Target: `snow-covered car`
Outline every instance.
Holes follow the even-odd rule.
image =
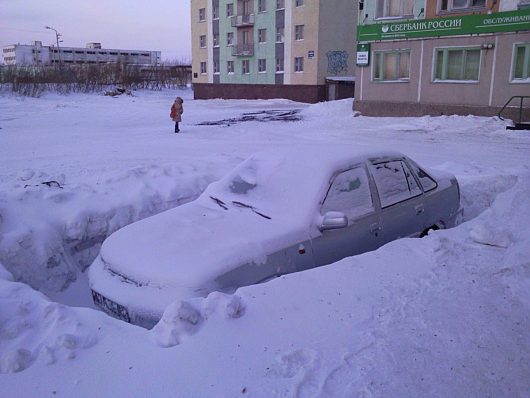
[[[213,291],[232,292],[239,287],[264,282],[282,275],[332,263],[343,258],[375,249],[396,238],[420,236],[431,229],[446,228],[456,225],[462,214],[459,187],[455,176],[445,172],[423,169],[403,154],[395,152],[361,152],[349,149],[329,148],[261,152],[250,157],[220,181],[210,184],[201,196],[192,202],[131,224],[117,231],[104,241],[99,255],[90,268],[89,277],[94,303],[113,316],[144,327],[152,327],[161,317],[166,306],[175,300],[207,295]]]

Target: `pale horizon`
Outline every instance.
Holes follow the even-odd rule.
[[[190,4],[188,0],[167,1],[163,0],[152,0],[148,2],[116,0],[109,2],[98,1],[90,3],[78,0],[60,0],[36,2],[31,0],[0,0],[0,47],[16,44],[30,44],[34,41],[41,41],[44,46],[55,45],[56,41],[55,32],[44,27],[51,26],[63,35],[60,45],[66,47],[86,47],[87,43],[98,42],[104,48],[154,51],[161,51],[162,62],[175,60],[191,62]]]

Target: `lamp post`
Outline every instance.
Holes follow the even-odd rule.
[[[45,26],[45,29],[53,30],[55,32],[56,38],[57,48],[59,64],[59,66],[60,68],[62,63],[61,60],[61,56],[59,43],[63,41],[58,39],[63,36],[62,35],[62,34],[58,32],[55,28],[49,26]]]

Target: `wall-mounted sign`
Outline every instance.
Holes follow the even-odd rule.
[[[313,51],[308,51],[308,58],[310,59],[314,58],[315,54],[315,52]]]
[[[502,32],[512,32],[517,31],[530,30],[530,8],[506,12],[501,12],[490,14],[481,14],[420,20],[410,20],[402,22],[382,23],[363,25],[359,25],[357,31],[357,37],[358,41],[392,40],[401,39],[444,36]]]
[[[363,44],[357,44],[356,59],[356,65],[359,66],[367,66],[369,65],[370,57],[370,43],[365,43]]]

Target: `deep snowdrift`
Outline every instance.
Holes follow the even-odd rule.
[[[167,114],[174,92],[138,93],[136,97],[113,99],[95,96],[47,97],[40,99],[0,98],[0,264],[0,396],[138,396],[225,397],[476,396],[526,396],[530,390],[530,226],[525,220],[530,219],[530,140],[527,135],[507,132],[499,119],[470,117],[376,118],[353,117],[349,100],[309,106],[285,101],[192,101],[186,92],[183,134],[173,135]],[[162,321],[151,331],[125,324],[94,310],[70,307],[53,301],[16,280],[31,284],[64,303],[88,302],[82,271],[96,254],[104,237],[123,225],[193,199],[249,154],[266,147],[317,146],[325,141],[346,146],[387,148],[402,151],[426,166],[451,171],[460,179],[467,222],[452,230],[435,232],[423,239],[402,239],[375,251],[303,273],[289,275],[263,285],[241,288],[232,296],[215,293],[206,298],[174,303],[168,307]],[[302,109],[300,122],[243,123],[227,126],[196,126],[199,122],[235,117],[244,112],[265,109]],[[77,277],[78,281],[61,294],[57,293]]]

